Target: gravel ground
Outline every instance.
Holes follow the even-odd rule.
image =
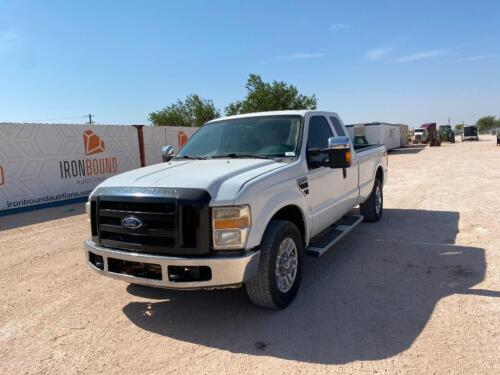
[[[285,311],[268,311],[252,306],[242,290],[179,292],[132,286],[94,274],[84,263],[82,242],[87,236],[87,224],[82,205],[67,206],[0,218],[0,373],[66,374],[71,373],[296,373],[426,373],[499,374],[500,365],[500,149],[495,146],[493,137],[481,137],[481,142],[446,144],[439,148],[412,147],[391,153],[389,161],[390,175],[385,190],[385,213],[380,223],[361,225],[321,259],[307,259],[301,290],[295,302]]]

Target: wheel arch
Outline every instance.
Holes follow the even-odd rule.
[[[294,204],[289,204],[278,209],[271,217],[267,223],[266,228],[272,220],[283,220],[288,221],[294,224],[300,232],[304,247],[308,241],[307,226],[304,214],[300,207]]]

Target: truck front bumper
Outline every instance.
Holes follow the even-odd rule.
[[[239,286],[256,275],[258,270],[260,255],[260,251],[254,251],[238,256],[218,256],[190,258],[152,255],[120,251],[100,246],[87,239],[84,243],[86,262],[93,270],[102,275],[126,281],[126,282],[165,288],[178,289],[207,289]]]

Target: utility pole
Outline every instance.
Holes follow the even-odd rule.
[[[451,126],[451,117],[448,117],[448,125]]]
[[[88,115],[89,119],[89,125],[92,125],[93,121],[92,123],[92,114],[90,114]]]

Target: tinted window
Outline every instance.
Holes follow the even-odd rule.
[[[307,144],[307,148],[310,149],[314,148],[325,149],[328,147],[328,138],[333,137],[333,133],[332,132],[329,124],[325,117],[321,116],[312,116],[309,121],[309,128]],[[316,168],[320,166],[319,164],[328,160],[328,154],[321,154],[319,155],[308,155],[308,160],[310,168]]]
[[[330,119],[337,135],[338,136],[345,136],[345,133],[343,128],[340,122],[336,117],[332,116],[330,116]]]
[[[207,124],[200,128],[189,140],[175,157],[180,158],[187,156],[208,158],[213,157],[235,157],[239,155],[266,157],[293,157],[297,154],[300,136],[301,116],[264,116],[262,117],[251,117],[226,120]]]

